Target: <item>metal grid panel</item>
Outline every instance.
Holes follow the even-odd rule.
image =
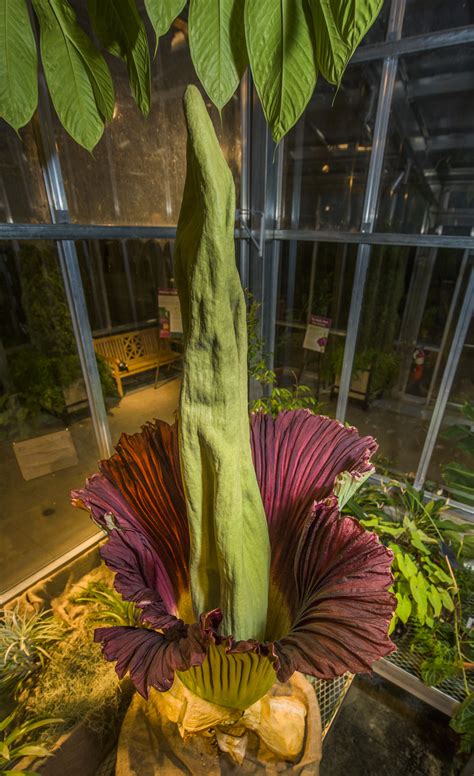
[[[332,680],[324,680],[311,677],[306,677],[314,687],[318,701],[321,715],[322,733],[323,739],[329,730],[332,722],[336,715],[353,680],[353,675],[349,673],[345,674]]]
[[[411,649],[411,644],[414,633],[410,625],[408,623],[404,634],[397,642],[397,650],[385,659],[421,680],[421,665],[423,661],[423,657],[417,649],[415,644]],[[462,678],[455,678],[450,678],[436,685],[436,689],[443,693],[453,700],[461,703],[465,697],[465,693]],[[471,676],[469,684],[471,691],[474,691],[474,677]]]

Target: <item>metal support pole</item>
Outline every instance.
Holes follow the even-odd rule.
[[[102,307],[104,328],[110,331],[112,328],[112,324],[109,304],[102,262],[102,255],[99,242],[97,239],[92,242],[95,259],[95,267],[97,271],[102,300]]]
[[[298,229],[300,220],[302,178],[303,154],[298,154],[293,163],[293,175],[291,207],[291,229]],[[298,243],[294,240],[289,242],[288,252],[288,277],[286,299],[286,307],[287,319],[290,309],[293,317],[296,271],[296,263]],[[304,144],[304,133],[305,125],[302,117],[296,126],[295,137],[295,146],[302,149]]]
[[[95,354],[75,243],[71,241],[57,242],[59,259],[77,347],[90,408],[92,421],[100,456],[109,457],[113,452],[107,416]],[[44,80],[40,78],[40,99],[38,113],[38,129],[37,138],[52,222],[69,221],[69,214],[59,158],[56,146],[50,106]]]
[[[429,405],[436,383],[443,355],[449,335],[451,326],[461,289],[466,269],[471,252],[466,250],[463,255],[459,270],[448,313],[446,320],[441,342],[429,388],[425,403]]]
[[[459,362],[466,336],[474,311],[474,269],[471,269],[470,276],[453,339],[436,400],[415,479],[414,487],[419,490],[423,487],[428,468],[441,425]]]
[[[250,204],[249,197],[250,167],[250,150],[249,146],[250,128],[250,74],[248,69],[242,80],[240,87],[240,118],[241,152],[240,195],[240,207],[242,223],[248,225],[248,216]],[[247,239],[243,239],[239,241],[239,270],[241,282],[243,287],[248,289],[249,279],[249,243]]]
[[[127,242],[125,239],[121,244],[121,251],[123,262],[129,299],[132,316],[134,324],[136,325],[138,321],[132,275],[131,275],[129,255],[128,254]]]
[[[364,202],[361,231],[365,233],[373,232],[376,218],[390,111],[398,64],[398,57],[387,57],[383,64],[369,167]],[[336,418],[343,422],[345,419],[355,353],[365,285],[370,256],[370,245],[360,244],[358,250],[351,303],[336,412]],[[401,35],[406,0],[392,0],[390,17],[387,36],[388,40],[398,40]]]
[[[273,370],[276,338],[276,327],[279,272],[280,272],[281,242],[272,240],[265,252],[263,257],[264,261],[263,271],[264,283],[263,306],[264,315],[263,326],[263,334],[267,352],[267,367]],[[273,226],[280,226],[282,209],[284,145],[284,138],[279,144],[276,151],[276,159],[273,163],[274,144],[267,129],[267,164],[272,165],[269,176],[273,191],[273,196],[269,196],[268,207],[265,214]]]

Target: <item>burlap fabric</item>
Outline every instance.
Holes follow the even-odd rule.
[[[294,674],[288,683],[276,683],[264,697],[244,712],[217,706],[202,700],[188,690],[176,679],[172,689],[164,694],[152,690],[148,702],[136,693],[125,717],[120,735],[115,776],[177,776],[181,774],[213,776],[232,774],[273,774],[290,773],[302,776],[318,776],[321,753],[321,719],[314,689],[301,674]]]

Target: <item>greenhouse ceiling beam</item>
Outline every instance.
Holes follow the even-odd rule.
[[[351,63],[360,63],[395,56],[402,56],[447,47],[474,43],[474,24],[464,27],[412,36],[396,40],[389,40],[384,42],[362,46],[357,50],[352,59]]]
[[[176,235],[176,227],[142,226],[118,225],[114,226],[71,224],[72,223],[40,224],[0,223],[0,240],[110,240],[133,239],[174,239]],[[367,233],[361,232],[301,229],[266,229],[265,240],[341,243],[432,247],[474,250],[474,236],[425,234],[410,234],[377,232]],[[249,234],[244,230],[236,228],[235,239],[248,240]],[[257,242],[260,237],[260,230],[250,232]],[[453,210],[452,217],[456,214]]]

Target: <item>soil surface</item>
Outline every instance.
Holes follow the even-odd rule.
[[[324,742],[320,776],[460,776],[474,776],[474,768],[463,770],[467,759],[456,755],[457,737],[449,727],[447,717],[401,689],[377,676],[359,675],[354,681]]]

